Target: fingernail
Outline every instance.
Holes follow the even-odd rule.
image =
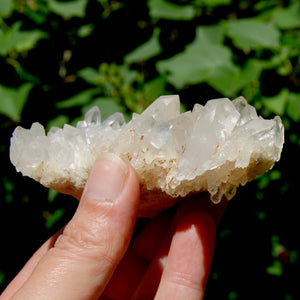
[[[92,170],[87,181],[85,188],[83,193],[86,198],[111,203],[117,202],[122,191],[126,180],[129,169],[125,162],[120,158],[116,155],[111,153],[105,153],[100,156]]]

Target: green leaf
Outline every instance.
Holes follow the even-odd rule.
[[[241,70],[236,66],[232,64],[225,64],[213,69],[212,69],[208,76],[206,80],[209,84],[211,86],[224,95],[229,97],[234,95],[241,88],[239,83],[241,75]]]
[[[253,49],[255,50],[262,49],[266,48],[275,49],[279,48],[279,43],[280,33],[273,24],[269,23],[265,23],[260,21],[248,19],[242,19],[223,23],[227,31],[227,35],[231,38],[235,46],[243,50]]]
[[[208,79],[209,84],[217,90],[228,97],[237,95],[236,93],[243,89],[253,82],[257,82],[259,80],[260,76],[262,70],[264,65],[260,61],[253,59],[249,59],[245,65],[242,69],[235,65],[231,65],[223,66],[213,71],[210,75]]]
[[[102,63],[97,70],[89,67],[83,69],[78,72],[78,76],[90,84],[99,86],[101,93],[111,96],[115,96],[115,93],[119,94],[122,89],[132,89],[132,84],[136,83],[140,83],[143,79],[143,75],[135,70],[131,70],[128,65],[123,65],[119,66],[114,63],[109,64],[107,63]]]
[[[290,93],[290,95],[289,99],[286,113],[293,121],[298,122],[300,121],[300,94],[298,94]]]
[[[121,77],[125,85],[131,85],[138,80],[140,75],[141,75],[138,71],[130,69],[129,66],[125,65],[120,65],[122,66],[115,66],[117,67],[117,71]]]
[[[278,277],[282,275],[283,271],[282,265],[280,261],[279,260],[275,260],[273,264],[270,266],[266,268],[266,271],[269,275],[278,276]]]
[[[282,176],[281,172],[278,170],[273,170],[269,172],[270,181],[271,180],[279,180]]]
[[[39,1],[37,7],[36,5],[36,10],[30,9],[25,10],[24,13],[27,17],[33,21],[38,25],[40,25],[47,21],[48,16],[51,12],[48,7],[47,2],[41,1]]]
[[[27,99],[29,93],[33,86],[33,84],[31,83],[26,83],[16,89],[6,87],[2,85],[0,85],[0,113],[10,118],[15,121],[19,121],[21,117],[21,114]]]
[[[222,41],[222,34],[218,26],[212,29],[208,27],[198,28],[195,40],[186,47],[184,51],[166,60],[160,61],[157,64],[157,68],[160,73],[166,75],[170,83],[171,83],[177,88],[181,88],[186,85],[191,84],[196,84],[207,81],[212,81],[213,75],[217,76],[216,72],[220,68],[233,73],[238,71],[232,62],[231,58],[232,56],[230,49],[218,43]],[[214,33],[210,37],[209,33]]]
[[[20,53],[31,49],[35,47],[36,43],[41,39],[46,37],[47,36],[45,33],[38,30],[32,30],[34,31],[26,32],[20,32],[19,37],[19,39],[15,46],[15,49]]]
[[[101,97],[97,98],[88,105],[87,105],[82,108],[82,113],[85,114],[88,110],[94,106],[98,106],[101,112],[101,118],[102,122],[104,120],[111,115],[116,112],[120,112],[123,113],[125,112],[125,108],[121,105],[116,102],[115,98],[111,97]]]
[[[143,89],[143,91],[146,103],[146,106],[150,105],[152,102],[160,96],[166,94],[165,88],[166,86],[166,81],[164,77],[158,77],[144,84]]]
[[[291,29],[300,27],[300,4],[299,2],[295,2],[294,4],[286,8],[276,8],[273,12],[272,22],[273,22],[280,28],[285,30],[287,29]]]
[[[242,69],[232,64],[228,64],[220,67],[212,71],[208,77],[207,82],[213,87],[225,96],[229,97],[236,96],[237,93],[246,87],[250,84],[259,80],[261,72],[263,69],[264,65],[262,62],[255,59],[249,59],[245,65]]]
[[[13,10],[13,0],[1,0],[0,3],[0,17],[9,17]]]
[[[82,26],[78,29],[77,34],[80,38],[82,38],[86,37],[90,35],[94,29],[94,25],[92,24],[87,24]]]
[[[79,77],[86,81],[86,82],[91,84],[96,85],[101,81],[103,80],[103,76],[96,70],[90,67],[85,67],[87,68],[82,69],[77,73]]]
[[[46,33],[39,30],[25,31],[20,31],[21,22],[15,22],[10,29],[6,30],[0,30],[0,54],[4,56],[8,54],[11,51],[15,51],[19,53],[30,50],[35,47],[36,44],[40,39],[48,37]]]
[[[259,11],[267,11],[271,9],[275,6],[278,5],[278,0],[262,0],[258,1],[258,2],[254,4],[254,10]]]
[[[169,81],[178,88],[182,88],[185,84],[195,84],[203,82],[211,78],[211,73],[216,71],[218,68],[235,69],[231,62],[231,50],[221,45],[208,44],[204,45],[200,44],[194,44],[187,47],[185,51],[167,60],[158,62],[157,67],[161,74],[167,74]]]
[[[88,1],[89,0],[82,0],[64,1],[48,0],[48,5],[52,12],[63,17],[64,18],[68,19],[73,17],[77,17],[82,18],[85,16],[85,11]]]
[[[234,65],[234,66],[229,65],[221,67],[212,72],[208,80],[209,84],[224,95],[229,97],[236,96],[237,93],[248,86],[253,82],[258,81],[262,70],[264,65],[260,61],[253,59],[249,59],[245,65],[242,69]]]
[[[195,14],[195,10],[193,6],[189,5],[177,5],[170,2],[166,0],[148,0],[148,5],[150,12],[150,16],[153,18],[161,19],[176,20],[191,20],[194,18]]]
[[[283,71],[283,69],[286,69],[286,64],[289,64],[289,58],[291,54],[291,50],[290,47],[281,45],[279,51],[268,60],[260,60],[260,61],[263,65],[265,69],[269,69],[278,68],[277,71],[279,73]]]
[[[263,97],[262,101],[264,106],[271,112],[281,116],[283,115],[286,108],[286,106],[289,100],[289,92],[287,89],[283,89],[280,93],[273,97]]]
[[[220,25],[211,25],[209,26],[200,26],[196,28],[196,36],[195,40],[196,42],[206,44],[204,43],[217,44],[222,44],[224,40],[224,28]]]
[[[135,62],[139,62],[144,61],[161,53],[161,47],[159,41],[160,28],[155,28],[152,37],[146,42],[138,47],[133,51],[125,56],[124,59],[125,63],[130,64]]]
[[[60,109],[69,108],[76,106],[80,106],[85,105],[89,102],[90,102],[92,98],[95,94],[99,93],[99,89],[97,88],[92,88],[94,89],[89,89],[79,93],[63,101],[56,103],[56,107]]]

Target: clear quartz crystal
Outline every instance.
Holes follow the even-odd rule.
[[[141,114],[134,114],[132,120],[127,125],[121,113],[116,113],[102,122],[99,109],[94,107],[86,113],[84,120],[79,122],[76,127],[65,125],[63,129],[52,127],[47,135],[40,124],[34,123],[29,130],[17,127],[14,132],[11,141],[10,157],[17,170],[49,187],[60,189],[64,183],[77,190],[82,190],[90,170],[98,156],[103,152],[110,151],[130,161],[137,172],[142,186],[149,191],[159,190],[175,198],[202,191],[209,191],[213,202],[218,202],[224,194],[229,198],[233,198],[237,186],[243,184],[271,168],[275,162],[279,160],[284,141],[284,129],[279,117],[269,120],[258,117],[255,108],[248,104],[244,98],[240,97],[232,101],[226,98],[210,100],[205,106],[196,103],[193,110],[180,115],[180,104],[178,95],[160,97]]]

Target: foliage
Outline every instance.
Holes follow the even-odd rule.
[[[239,190],[238,194],[229,206],[219,230],[215,258],[207,292],[206,299],[296,299],[300,297],[296,285],[297,277],[299,240],[294,231],[300,223],[295,209],[296,181],[293,169],[299,165],[298,155],[300,144],[298,124],[300,120],[300,2],[295,0],[151,0],[145,1],[71,0],[0,0],[0,119],[2,140],[0,145],[1,157],[1,220],[4,249],[0,265],[0,282],[4,287],[43,240],[60,227],[71,217],[77,204],[70,198],[45,189],[15,172],[8,159],[9,141],[12,131],[18,125],[29,127],[33,121],[39,121],[48,128],[76,122],[89,107],[97,104],[101,109],[103,119],[117,111],[122,111],[129,121],[132,112],[141,113],[158,95],[178,93],[183,101],[182,109],[190,109],[195,102],[204,104],[209,98],[243,96],[258,109],[264,117],[281,116],[286,127],[286,141],[281,162],[275,165],[275,169]]]

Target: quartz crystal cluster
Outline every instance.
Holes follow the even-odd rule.
[[[172,204],[183,197],[203,191],[209,191],[212,201],[218,203],[224,194],[229,200],[234,196],[237,186],[242,185],[271,168],[280,158],[284,140],[284,129],[280,118],[276,117],[270,121],[258,116],[254,107],[248,104],[244,98],[240,97],[232,101],[226,98],[210,100],[205,105],[195,104],[193,110],[181,114],[178,95],[160,97],[141,114],[133,114],[131,122],[126,123],[121,113],[115,113],[101,123],[100,110],[96,106],[87,112],[83,121],[78,122],[76,128],[67,124],[62,128],[53,127],[46,135],[42,125],[34,123],[29,130],[19,127],[15,129],[11,142],[10,157],[17,170],[47,186],[62,192],[71,194],[79,198],[91,168],[99,155],[104,152],[112,152],[129,161],[136,170],[139,177],[142,192],[141,215],[147,215],[147,210],[160,210]]]

